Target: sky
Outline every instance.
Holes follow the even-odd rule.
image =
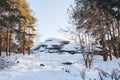
[[[73,2],[75,0],[28,0],[28,4],[29,3],[32,10],[33,10],[33,14],[35,17],[36,19],[37,17],[36,29],[39,36],[40,34],[40,38],[39,41],[43,41],[49,38],[56,38],[63,39],[67,39],[65,35],[65,34],[59,32],[60,27],[61,28],[64,28],[69,26],[68,21],[69,21],[68,17],[67,10]]]

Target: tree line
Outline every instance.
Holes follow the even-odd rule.
[[[29,6],[28,2],[25,0],[0,0],[0,57],[2,54],[2,52],[6,52],[6,56],[10,56],[11,51],[12,52],[23,53],[23,55],[27,52],[29,55],[30,53],[30,48],[33,44],[33,39],[35,36],[35,24],[36,20],[34,16],[32,15],[32,11]]]
[[[81,44],[84,43],[85,39],[82,39],[87,37],[88,42],[91,42],[91,44],[99,42],[102,45],[103,49],[103,54],[104,52],[103,59],[105,61],[107,61],[109,54],[109,56],[112,61],[112,56],[116,56],[114,57],[119,58],[120,56],[120,0],[75,0],[75,5],[70,7],[69,11],[70,19],[73,25],[75,25],[75,28],[78,34],[79,41]],[[92,41],[89,40],[93,39],[92,40]]]

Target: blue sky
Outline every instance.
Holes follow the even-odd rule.
[[[53,37],[62,39],[66,39],[64,35],[64,34],[58,32],[59,28],[64,28],[68,26],[68,20],[69,22],[67,11],[68,7],[69,9],[70,4],[72,4],[74,0],[28,0],[28,4],[29,3],[31,8],[33,11],[34,15],[37,19],[37,25],[36,23],[37,28],[37,32],[41,35],[40,40],[43,41],[47,39],[48,38],[53,38]]]

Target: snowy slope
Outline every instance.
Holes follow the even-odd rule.
[[[16,55],[18,56],[17,62],[19,62],[20,63],[15,63],[15,65],[7,69],[1,70],[0,71],[0,80],[82,80],[81,76],[83,73],[84,71],[85,75],[85,80],[92,80],[97,79],[95,80],[100,80],[100,78],[98,74],[99,72],[103,71],[109,74],[109,75],[106,76],[108,77],[104,77],[104,80],[111,80],[110,75],[112,74],[113,70],[120,70],[120,66],[118,65],[118,61],[120,64],[120,60],[115,59],[115,57],[113,61],[111,61],[103,62],[101,56],[94,56],[94,59],[93,64],[91,69],[86,69],[84,63],[83,58],[81,54],[77,54],[73,55],[69,54],[60,54],[62,55],[55,53],[57,54],[42,53],[40,54],[33,54],[29,56]],[[69,65],[61,64],[66,62],[70,62],[74,63],[71,65]]]
[[[79,50],[80,52],[80,47],[78,44],[58,39],[53,38],[49,38],[51,39],[48,39],[44,42],[37,45],[32,48],[33,52],[33,54],[29,55],[30,56],[26,55],[24,56],[20,54],[13,54],[13,55],[9,57],[5,57],[5,60],[9,61],[11,63],[9,67],[7,67],[4,69],[0,69],[0,80],[116,80],[114,79],[117,78],[119,78],[119,79],[116,79],[117,80],[120,80],[120,79],[119,76],[120,76],[120,59],[117,59],[113,57],[113,59],[112,61],[108,60],[107,62],[103,62],[103,57],[98,55],[94,55],[92,65],[90,69],[86,68],[84,64],[83,54],[75,54],[73,55],[66,52],[64,54],[60,54],[59,52],[52,54],[48,51],[53,45],[59,48],[60,45],[60,50],[67,51],[74,51]],[[95,50],[101,51],[100,45],[96,45]],[[2,66],[1,62],[0,60],[0,66]],[[6,64],[5,62],[4,64]],[[1,57],[0,59],[1,60]]]

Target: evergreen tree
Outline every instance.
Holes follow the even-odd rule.
[[[22,2],[17,4],[21,5],[19,7],[19,8],[22,15],[23,17],[24,15],[24,19],[21,20],[21,24],[20,24],[18,29],[20,33],[17,35],[19,38],[20,44],[20,48],[22,51],[23,55],[24,55],[26,50],[27,50],[29,44],[29,47],[33,44],[32,39],[34,38],[35,34],[34,33],[35,29],[34,26],[36,19],[31,15],[31,11],[28,4],[26,0],[21,0],[23,1],[19,0]]]
[[[35,30],[34,25],[36,21],[34,17],[31,14],[32,11],[31,10],[29,6],[29,5],[26,0],[0,0],[0,56],[2,51],[6,51],[6,56],[10,56],[10,52],[13,51],[19,50],[17,49],[20,45],[20,48],[22,47],[21,45],[23,45],[23,55],[24,53],[24,48],[27,46],[29,46],[30,49],[30,47],[33,43],[32,44],[32,38],[33,39],[35,35],[34,32]],[[26,45],[27,43],[27,40],[31,41],[28,45]],[[32,34],[28,37],[27,37],[29,32],[29,34]],[[31,39],[27,39],[28,38],[29,38]],[[18,41],[17,43],[15,42]],[[33,37],[30,37],[31,36]]]

